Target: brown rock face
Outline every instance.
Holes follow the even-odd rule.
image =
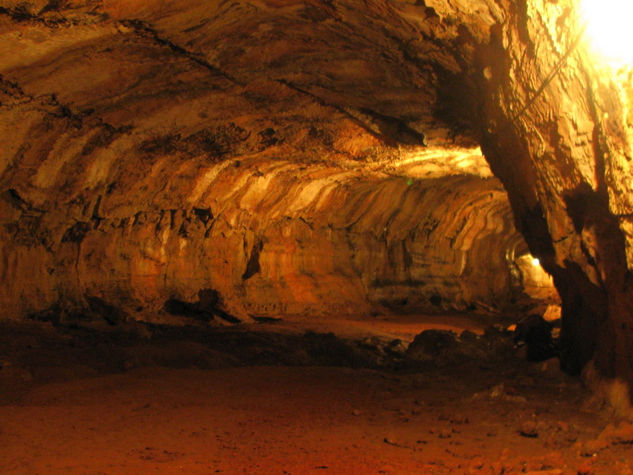
[[[603,66],[588,54],[573,4],[541,2],[521,3],[515,15],[508,9],[509,26],[494,33],[474,64],[490,74],[474,80],[484,99],[480,110],[487,120],[482,133],[482,146],[494,172],[504,183],[509,192],[518,227],[533,251],[553,277],[563,302],[563,363],[567,370],[578,372],[592,357],[601,374],[633,380],[630,326],[632,315],[631,264],[629,222],[631,188],[628,161],[630,156],[626,112],[627,99],[620,92],[630,81]]]
[[[238,318],[305,312],[316,314],[462,309],[504,310],[520,296],[525,279],[517,259],[531,250],[553,277],[563,303],[564,365],[577,372],[593,357],[601,374],[632,379],[631,201],[625,78],[604,75],[584,51],[573,2],[483,0],[464,2],[249,1],[21,2],[0,2],[0,236],[0,302],[7,318],[19,318],[58,306],[71,313],[86,307],[115,317],[172,321],[179,316]],[[480,144],[495,178],[477,150]]]

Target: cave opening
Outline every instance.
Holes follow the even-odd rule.
[[[630,189],[630,68],[608,55],[608,65],[595,60],[588,22],[603,11],[579,19],[589,1],[310,0],[31,1],[0,0],[0,427],[2,473],[319,473],[627,473],[633,470],[626,452],[633,440],[628,385],[633,379],[632,203]]]

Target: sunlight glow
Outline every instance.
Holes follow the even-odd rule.
[[[633,30],[632,26],[633,18],[633,1],[629,0],[581,0],[581,9],[583,20],[586,24],[586,35],[595,50],[594,52],[610,63],[621,64],[633,64]]]
[[[538,258],[532,258],[532,265],[536,267],[540,266],[540,262]]]

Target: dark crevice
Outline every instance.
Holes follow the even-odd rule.
[[[43,13],[58,11],[64,8],[68,2],[68,0],[49,0],[48,4],[39,12],[40,15],[45,14]]]
[[[116,325],[127,320],[128,318],[127,314],[119,308],[110,304],[101,298],[93,296],[87,296],[86,300],[88,304],[90,312],[106,321],[110,325]]]
[[[7,79],[2,75],[0,75],[0,92],[6,94],[11,97],[18,97],[30,101],[34,100],[34,97],[26,94],[22,88],[17,82]]]
[[[210,322],[216,317],[233,324],[241,323],[240,319],[230,314],[223,309],[223,303],[219,292],[213,289],[203,289],[198,292],[198,302],[189,302],[174,298],[168,299],[165,303],[163,308],[169,314],[187,317],[204,322]]]
[[[4,7],[0,7],[0,14],[10,17],[13,20],[17,22],[23,22],[37,20],[37,16],[31,13],[28,8],[26,4],[20,4],[12,9]]]
[[[473,92],[474,88],[466,74],[452,72],[436,64],[434,68],[437,79],[437,98],[433,115],[442,122],[448,125],[451,131],[451,139],[456,140],[458,136],[462,139],[469,137],[475,144],[475,137],[473,131],[478,129],[480,125],[474,122],[480,120],[475,112],[480,108],[477,97]]]
[[[258,239],[256,243],[253,245],[249,259],[247,263],[246,270],[242,276],[242,280],[247,280],[255,275],[261,271],[261,268],[259,260],[260,254],[263,248],[264,244],[262,240]]]
[[[567,211],[573,223],[576,232],[580,234],[585,227],[590,224],[591,220],[596,216],[600,216],[603,210],[608,210],[609,205],[607,197],[601,193],[595,191],[586,183],[581,183],[576,190],[572,194],[568,194],[564,199]]]
[[[96,150],[106,148],[114,142],[118,137],[131,131],[133,127],[129,126],[115,127],[98,119],[98,126],[102,128],[94,134],[82,148],[81,155],[87,156]]]
[[[71,243],[81,243],[92,227],[89,222],[78,222],[67,229],[62,237],[61,242],[64,243],[70,242]]]
[[[26,93],[22,87],[17,81],[13,81],[0,75],[0,93],[4,93],[11,97],[16,97],[24,100],[24,102],[31,102],[38,101],[41,107],[43,107],[42,112],[52,117],[68,120],[76,129],[80,129],[87,125],[103,128],[103,132],[97,134],[88,142],[82,151],[82,154],[88,154],[98,148],[106,147],[118,136],[129,132],[134,128],[131,125],[115,126],[106,122],[101,117],[92,117],[95,109],[87,109],[76,113],[68,104],[60,103],[55,92],[34,96]],[[85,120],[90,117],[89,121]]]
[[[606,295],[603,289],[590,282],[578,264],[565,260],[565,268],[555,268],[552,273],[558,291],[562,302],[562,324],[560,344],[560,355],[562,368],[571,374],[578,375],[594,355],[599,335],[601,325],[607,317],[608,307]]]
[[[312,93],[284,79],[278,79],[277,82],[297,92],[310,98],[316,102],[321,106],[334,109],[343,115],[352,122],[360,127],[368,133],[387,145],[395,146],[395,141],[389,137],[381,133],[376,131],[369,125],[353,115],[342,107],[328,102]]]
[[[33,209],[32,205],[22,198],[18,191],[13,188],[9,188],[6,193],[7,200],[13,207],[22,211],[29,211]]]
[[[371,116],[377,123],[378,127],[383,135],[390,137],[396,140],[397,142],[408,145],[426,145],[425,135],[411,128],[404,120],[394,117],[388,116],[367,108],[361,108],[360,111],[364,114]]]
[[[107,14],[94,11],[89,11],[85,13],[85,17],[93,17],[93,21],[78,17],[72,18],[65,18],[58,13],[66,4],[66,0],[50,0],[48,4],[40,11],[37,14],[32,11],[28,2],[20,4],[13,8],[0,7],[0,14],[8,17],[13,21],[20,23],[32,23],[45,26],[52,29],[62,27],[70,27],[85,24],[92,24],[96,22],[104,21],[108,18]]]
[[[168,48],[176,54],[187,58],[195,63],[211,72],[213,75],[222,77],[235,85],[244,86],[244,84],[229,74],[193,53],[165,38],[161,37],[155,29],[143,21],[134,19],[120,21],[123,26],[133,29],[138,34],[143,37],[151,39],[160,45]]]
[[[210,208],[193,208],[193,212],[196,216],[202,223],[206,225],[209,221],[213,219],[213,214]]]

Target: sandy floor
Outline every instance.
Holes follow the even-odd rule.
[[[498,368],[476,362],[456,366],[392,369],[304,366],[232,366],[229,359],[217,355],[217,369],[206,358],[203,370],[195,357],[182,355],[196,346],[162,340],[159,345],[174,358],[163,365],[140,363],[129,355],[150,351],[141,344],[110,339],[104,345],[91,342],[88,354],[77,336],[36,336],[26,330],[9,340],[4,330],[4,351],[0,383],[4,397],[0,406],[0,473],[60,473],[103,474],[132,473],[365,474],[464,473],[619,474],[632,473],[631,443],[609,426],[609,415],[593,405],[579,382],[558,372],[554,364],[530,364],[517,360]],[[616,421],[616,429],[627,429],[626,422]],[[29,345],[28,357],[16,350]],[[109,356],[115,363],[98,365]],[[50,362],[58,357],[62,368]],[[38,363],[27,368],[26,360]]]

